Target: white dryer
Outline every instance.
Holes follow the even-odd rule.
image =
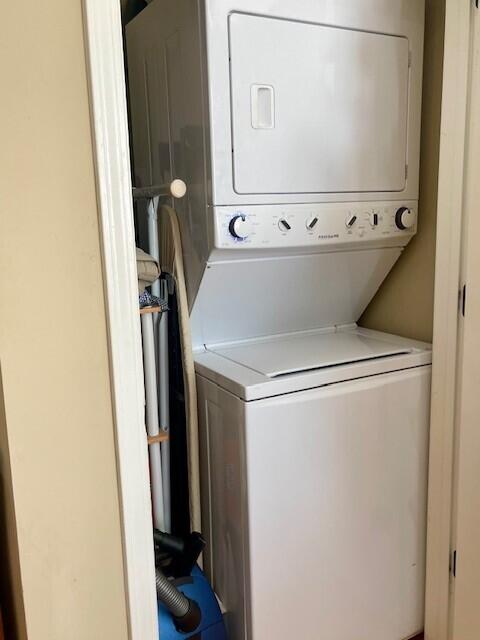
[[[351,326],[341,329],[280,336],[208,349],[196,356],[201,432],[204,529],[209,544],[205,564],[226,610],[230,640],[279,640],[401,640],[412,637],[423,628],[429,398],[431,353],[427,345]]]
[[[424,16],[424,0],[155,0],[126,27],[135,183],[140,188],[181,178],[188,184],[187,196],[176,203],[181,228],[187,288],[195,345],[341,324],[352,320],[345,308],[353,294],[353,305],[364,308],[417,230]],[[258,298],[283,281],[285,289],[263,309]],[[287,297],[295,313],[279,320],[275,306]],[[227,301],[231,317],[218,328],[218,308]],[[352,249],[345,260],[327,258],[334,251]],[[320,315],[315,301],[327,297]],[[330,286],[326,292],[324,271]]]

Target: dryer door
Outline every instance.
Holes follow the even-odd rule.
[[[299,193],[398,192],[405,189],[406,171],[409,70],[409,46],[407,38],[238,13],[230,15],[231,96],[233,143],[234,188],[238,194]]]

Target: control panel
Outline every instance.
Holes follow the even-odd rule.
[[[417,231],[417,202],[395,203],[338,203],[315,205],[264,205],[241,207],[214,207],[215,227],[215,247],[219,249],[269,249],[340,245],[348,245],[352,243],[398,244],[404,246]]]

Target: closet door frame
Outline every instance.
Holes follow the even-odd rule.
[[[444,63],[437,216],[437,235],[435,281],[432,390],[430,437],[427,551],[426,610],[425,640],[448,640],[451,636],[453,581],[453,501],[455,477],[455,443],[459,427],[457,416],[460,357],[459,345],[463,282],[461,269],[462,257],[462,238],[465,215],[464,206],[466,166],[466,149],[471,56],[471,31],[474,18],[478,18],[475,0],[446,0]]]
[[[83,8],[93,142],[95,161],[107,316],[113,413],[115,423],[118,485],[122,523],[125,587],[130,640],[158,640],[158,623],[148,459],[148,450],[144,412],[144,387],[138,297],[129,143],[120,0],[83,0]]]
[[[143,375],[137,301],[136,269],[127,112],[120,7],[120,0],[83,0],[90,96],[103,260],[116,437],[119,490],[122,518],[126,592],[129,617],[129,636],[131,640],[156,640],[158,636],[147,451],[143,411]],[[426,608],[426,640],[448,640],[450,589],[449,557],[451,552],[453,467],[457,373],[458,307],[460,275],[465,143],[470,45],[470,28],[476,0],[446,0],[445,51],[439,177],[433,359],[431,435],[430,446]]]
[[[480,382],[480,254],[478,250],[478,240],[480,232],[480,220],[478,214],[480,194],[480,12],[476,10],[472,22],[471,55],[467,120],[464,210],[461,276],[466,292],[459,323],[459,361],[457,411],[457,425],[454,455],[454,473],[452,547],[455,551],[455,575],[452,579],[451,600],[451,639],[460,640],[480,637],[479,585],[480,581],[480,513],[478,506],[480,499],[480,398],[478,390]]]

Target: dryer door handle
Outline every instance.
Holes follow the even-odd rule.
[[[270,85],[265,85],[255,84],[251,86],[251,118],[252,128],[257,129],[273,129],[275,125],[275,110],[274,87]]]

